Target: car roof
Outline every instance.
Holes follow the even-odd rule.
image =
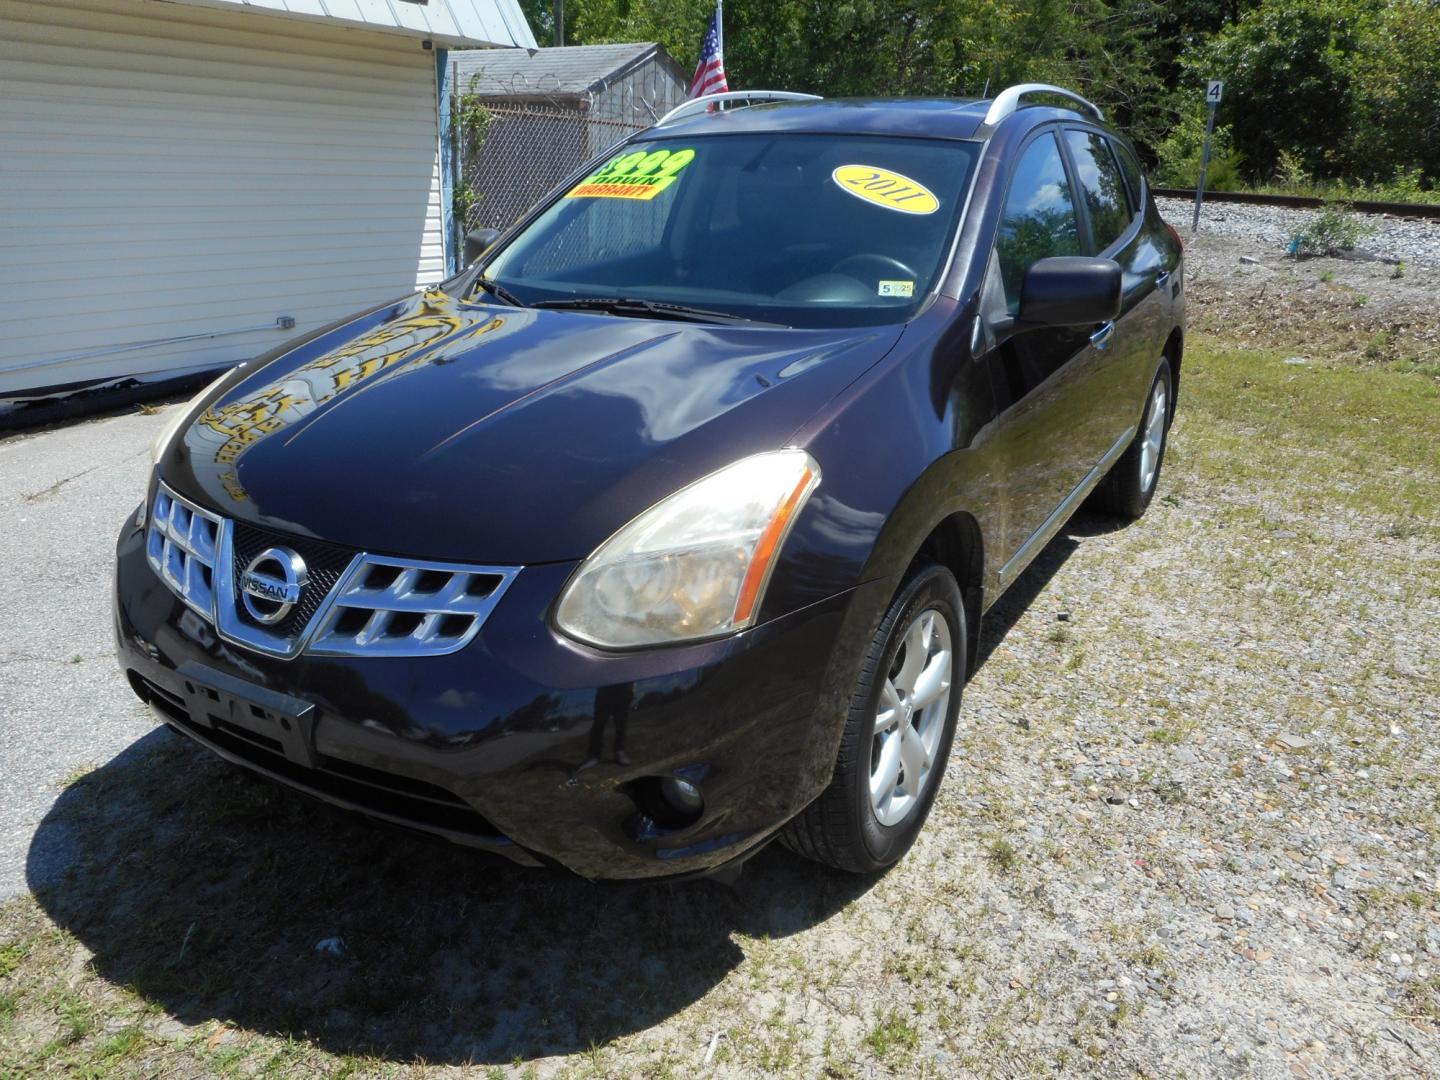
[[[649,129],[645,134],[672,136],[781,132],[900,135],[967,140],[987,137],[989,132],[981,130],[991,99],[935,98],[849,98],[770,102],[722,111],[693,113]],[[1027,128],[1055,120],[1095,123],[1091,118],[1068,108],[1027,104],[1002,122]]]

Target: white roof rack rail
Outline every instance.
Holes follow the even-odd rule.
[[[1022,97],[1042,93],[1061,96],[1074,102],[1093,115],[1097,121],[1104,121],[1104,115],[1100,108],[1085,98],[1071,91],[1049,84],[1027,83],[1010,86],[995,97],[983,121],[982,130],[989,133],[1001,122],[1019,109]]]
[[[687,100],[666,113],[654,126],[659,126],[691,114],[707,110],[711,105],[726,102],[744,102],[751,104],[779,101],[807,101],[824,100],[820,95],[786,91],[764,90],[728,91]]]

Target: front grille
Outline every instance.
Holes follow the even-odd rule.
[[[259,554],[273,547],[285,547],[297,552],[305,562],[308,573],[308,581],[301,591],[300,598],[284,619],[277,623],[264,626],[265,631],[283,638],[292,638],[302,633],[355,556],[353,551],[335,544],[274,532],[237,521],[233,525],[231,545],[233,552],[233,580],[239,582],[246,569]],[[235,610],[241,619],[253,626],[263,625],[252,618],[243,603],[238,603]]]
[[[180,497],[158,482],[146,536],[147,557],[156,574],[186,603],[215,624],[222,638],[266,654],[289,659],[303,652],[334,656],[414,657],[452,653],[468,645],[519,572],[520,567],[491,567],[431,562],[363,554],[337,544],[283,533],[217,516]],[[271,548],[290,549],[305,562],[306,581],[291,611],[277,624],[263,624],[253,617],[236,590],[255,557]]]
[[[504,842],[506,838],[460,796],[438,785],[319,754],[312,769],[285,758],[278,742],[224,721],[213,727],[192,720],[180,697],[133,670],[129,679],[139,697],[157,706],[168,720],[195,738],[311,794],[340,801],[385,818],[424,829],[472,836],[479,840]]]
[[[147,529],[146,554],[152,568],[183,601],[208,618],[214,619],[214,574],[221,531],[221,519],[174,495],[162,486],[158,486]]]
[[[320,654],[409,656],[440,655],[459,650],[471,641],[518,571],[512,568],[474,567],[367,556],[346,576],[330,606],[321,617],[307,649]]]

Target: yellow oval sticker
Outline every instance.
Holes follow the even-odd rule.
[[[940,204],[932,192],[919,182],[892,171],[869,165],[850,164],[837,167],[832,173],[832,180],[844,190],[856,197],[888,209],[910,214],[927,215],[936,212]]]

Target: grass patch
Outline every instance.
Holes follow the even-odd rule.
[[[907,1060],[920,1045],[920,1032],[899,1009],[891,1008],[883,1014],[865,1038],[865,1044],[880,1061],[893,1064]]]
[[[1020,855],[1015,846],[1007,840],[1002,838],[997,838],[990,844],[987,855],[993,866],[1003,873],[1013,873],[1018,867],[1020,863]]]

